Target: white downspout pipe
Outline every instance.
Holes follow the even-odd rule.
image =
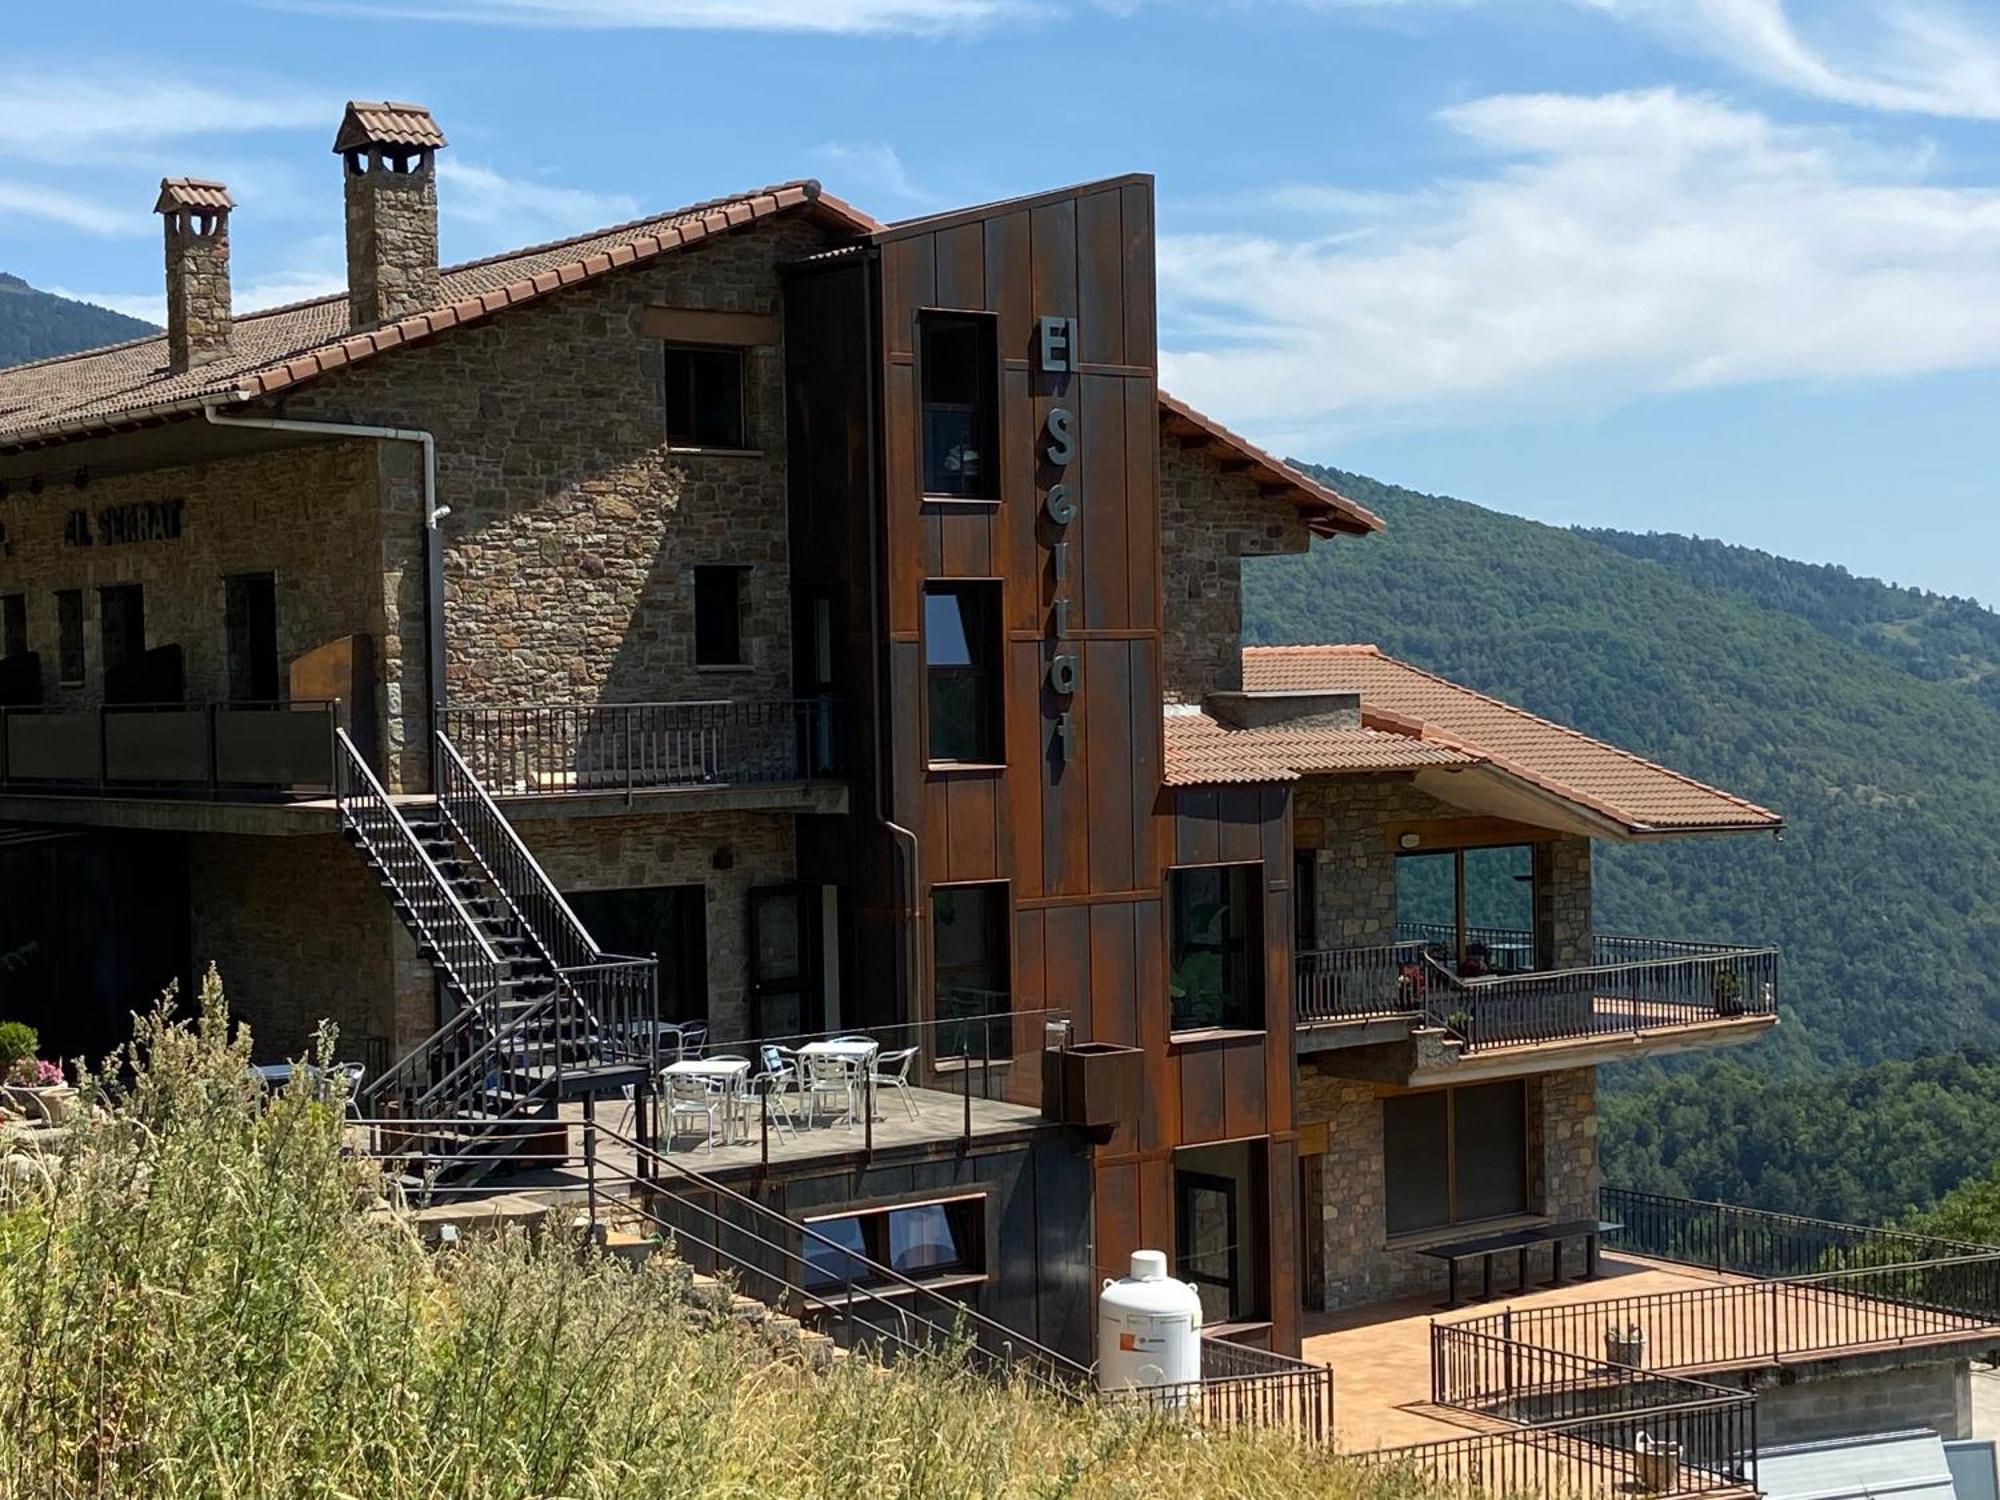
[[[345,437],[411,443],[421,448],[424,561],[424,592],[426,635],[427,698],[432,736],[427,736],[433,789],[439,784],[435,735],[443,726],[444,688],[444,639],[441,578],[442,556],[437,525],[450,509],[437,503],[436,445],[432,434],[427,430],[345,422],[222,414],[214,405],[202,407],[205,421],[212,426],[305,434],[331,438]]]

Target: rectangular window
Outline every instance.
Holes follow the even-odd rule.
[[[1175,1173],[1176,1207],[1176,1273],[1194,1286],[1201,1301],[1204,1323],[1230,1322],[1245,1316],[1244,1279],[1239,1250],[1239,1217],[1236,1181],[1226,1177],[1182,1170]]]
[[[940,1024],[935,1054],[941,1057],[994,1058],[1011,1056],[1011,1021],[1004,1016],[1011,1009],[1009,888],[1003,883],[935,887],[933,894],[932,929],[935,1019],[941,1023],[983,1016],[1002,1018],[986,1022],[983,1027]]]
[[[927,682],[929,760],[933,763],[1002,763],[1000,584],[996,581],[926,585],[924,604],[924,646]]]
[[[1317,950],[1317,851],[1309,849],[1295,850],[1293,887],[1294,905],[1294,951],[1309,952]]]
[[[273,703],[282,697],[277,639],[275,580],[271,573],[231,575],[225,578],[225,622],[229,698],[234,703]]]
[[[135,584],[105,586],[100,590],[102,669],[109,674],[146,651],[142,586]]]
[[[997,316],[985,313],[926,311],[919,314],[919,359],[922,411],[923,481],[926,495],[973,499],[999,499],[997,449],[998,391]]]
[[[985,1274],[984,1197],[972,1197],[909,1205],[804,1221],[814,1235],[801,1235],[805,1290],[816,1293],[836,1292],[848,1286],[895,1285],[878,1267],[917,1281],[978,1276]]]
[[[1170,987],[1173,1031],[1212,1028],[1259,1030],[1264,1028],[1261,900],[1262,863],[1175,869],[1169,872],[1172,936]]]
[[[672,447],[740,450],[747,447],[745,411],[745,357],[741,348],[670,344],[665,347],[665,386],[667,441]]]
[[[86,670],[83,596],[81,590],[63,590],[56,593],[58,625],[59,682],[67,687],[84,683]]]
[[[27,596],[20,594],[0,595],[0,656],[12,657],[24,654],[29,650],[27,639]]]
[[[743,621],[749,569],[743,566],[711,565],[693,568],[695,624],[694,653],[697,666],[740,666],[745,664]]]
[[[1526,1086],[1519,1079],[1399,1096],[1383,1101],[1386,1229],[1392,1235],[1523,1214],[1527,1209],[1526,1133]]]
[[[1398,939],[1427,943],[1436,958],[1465,978],[1526,972],[1543,966],[1538,958],[1533,930],[1534,886],[1532,847],[1524,844],[1451,850],[1399,856],[1396,860]]]

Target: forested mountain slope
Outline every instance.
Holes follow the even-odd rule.
[[[1741,596],[1801,618],[1827,635],[1871,649],[1920,678],[1955,683],[2000,709],[2000,616],[1973,600],[1888,584],[1835,566],[1804,563],[1713,540],[1661,533],[1638,534],[1611,530],[1582,530],[1577,533],[1631,556],[1654,561],[1700,586]]]
[[[110,310],[36,290],[19,278],[0,271],[0,367],[133,339],[157,331],[152,325]]]
[[[1777,944],[1783,948],[1786,1026],[1743,1059],[1757,1071],[1812,1072],[2000,1040],[2000,711],[1953,683],[1925,680],[1881,652],[1834,636],[1752,592],[1697,585],[1681,572],[1583,535],[1326,469],[1327,480],[1386,518],[1388,531],[1372,538],[1315,544],[1310,556],[1265,560],[1246,569],[1246,636],[1256,642],[1364,641],[1778,809],[1789,822],[1781,842],[1763,836],[1600,847],[1597,912],[1604,930]]]

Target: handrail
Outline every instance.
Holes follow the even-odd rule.
[[[1620,1248],[1650,1258],[1765,1279],[1805,1274],[1852,1266],[1874,1266],[1904,1261],[1936,1261],[1995,1253],[2000,1247],[1702,1200],[1646,1192],[1607,1184],[1599,1187],[1600,1216],[1622,1224],[1610,1240]]]

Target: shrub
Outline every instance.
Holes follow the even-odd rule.
[[[0,1080],[12,1076],[17,1064],[36,1055],[39,1045],[38,1035],[34,1028],[18,1021],[0,1022]]]

